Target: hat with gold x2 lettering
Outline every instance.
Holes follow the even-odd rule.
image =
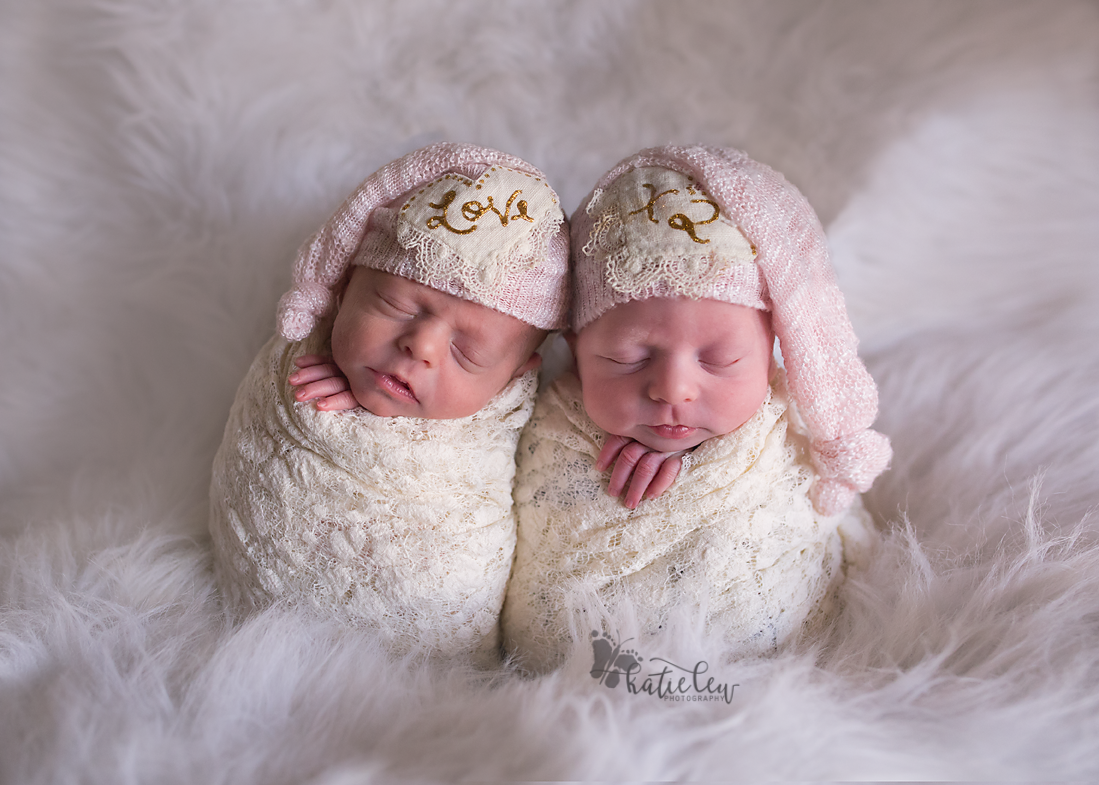
[[[785,365],[789,393],[808,432],[811,458],[819,477],[810,492],[815,508],[826,516],[842,511],[886,468],[892,453],[887,437],[869,428],[877,413],[877,388],[857,354],[857,342],[830,261],[826,236],[813,209],[803,195],[779,173],[733,148],[664,146],[645,150],[624,160],[602,177],[572,216],[573,310],[570,324],[576,332],[618,304],[653,297],[683,297],[712,299],[769,311]]]

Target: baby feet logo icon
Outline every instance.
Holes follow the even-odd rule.
[[[601,684],[612,689],[624,682],[627,692],[634,695],[643,693],[666,701],[679,702],[722,701],[727,704],[731,703],[738,683],[719,682],[712,676],[707,676],[709,665],[706,660],[700,660],[692,668],[684,667],[661,657],[649,658],[650,673],[642,674],[642,657],[633,649],[625,649],[608,634],[593,629],[591,636],[593,663],[590,675]]]
[[[640,662],[644,659],[633,650],[621,651],[621,644],[616,644],[608,634],[593,631],[591,635],[594,660],[590,675],[609,688],[617,687],[622,677],[626,676],[640,669]]]

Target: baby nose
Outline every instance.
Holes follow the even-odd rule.
[[[413,359],[424,363],[431,367],[438,365],[449,349],[449,337],[446,333],[444,326],[438,319],[417,319],[410,323],[408,329],[399,336],[398,341],[399,348]]]
[[[649,386],[648,395],[654,401],[674,405],[691,402],[698,396],[698,384],[689,368],[684,367],[685,363],[674,360],[666,360],[655,364]]]

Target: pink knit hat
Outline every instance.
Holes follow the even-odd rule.
[[[413,152],[386,165],[368,177],[325,224],[301,247],[294,265],[293,287],[278,301],[278,332],[288,340],[303,340],[322,317],[331,312],[350,265],[359,264],[401,276],[513,316],[542,330],[564,327],[568,303],[568,231],[557,196],[539,170],[515,156],[468,144],[438,143]]]
[[[814,211],[800,192],[775,171],[732,148],[667,146],[645,150],[624,160],[604,176],[572,216],[574,283],[572,328],[577,331],[617,304],[655,296],[705,298],[769,310],[784,360],[791,399],[809,434],[811,459],[819,476],[810,493],[815,508],[824,516],[840,513],[886,469],[892,453],[888,438],[868,428],[877,416],[877,388],[857,354],[857,342],[830,262],[826,237]]]

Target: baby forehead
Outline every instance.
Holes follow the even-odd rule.
[[[495,342],[505,342],[513,340],[515,336],[534,332],[538,329],[517,318],[464,298],[458,294],[447,292],[407,278],[364,267],[375,290],[382,295],[408,299],[418,306],[426,309],[436,316],[445,319],[457,328]]]
[[[756,308],[703,298],[673,297],[655,297],[618,304],[581,330],[581,334],[589,330],[624,339],[646,339],[663,335],[692,334],[716,338],[726,335],[733,337],[769,324],[769,314]]]

